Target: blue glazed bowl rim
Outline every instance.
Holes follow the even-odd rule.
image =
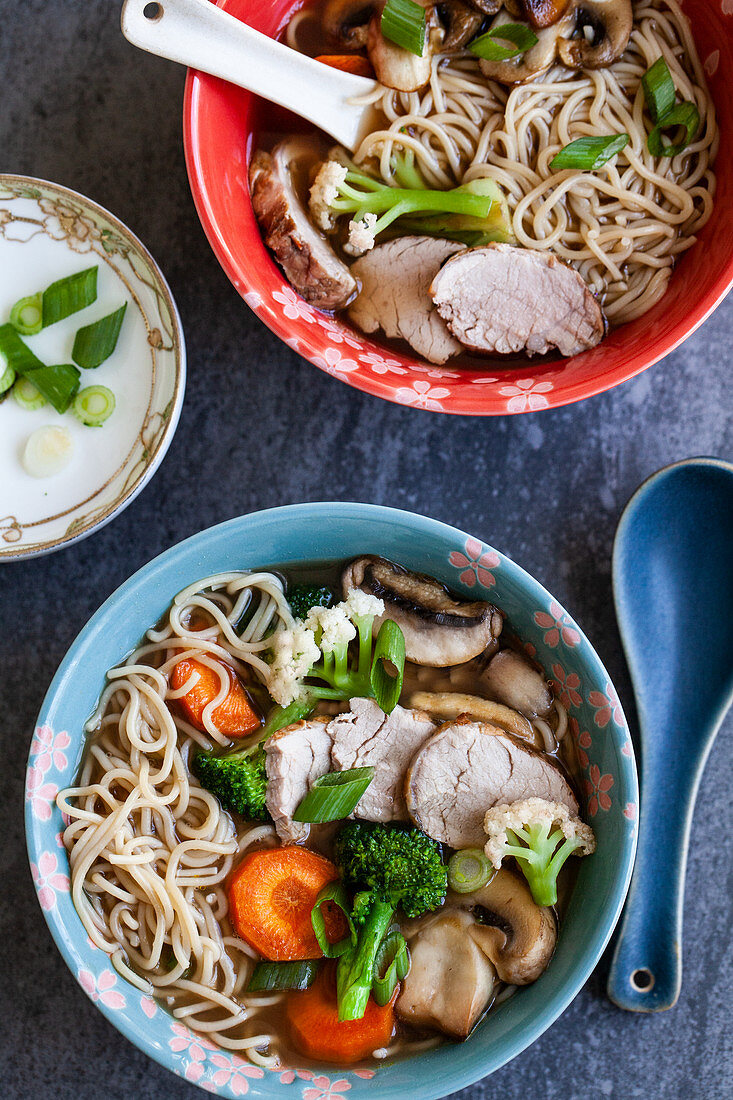
[[[120,602],[154,585],[159,576],[207,542],[213,542],[243,525],[251,526],[272,521],[323,520],[324,524],[340,520],[382,521],[394,525],[406,525],[415,536],[450,541],[460,547],[473,537],[450,525],[416,513],[379,505],[354,502],[310,502],[265,509],[233,518],[203,530],[170,547],[140,568],[108,597],[75,638],[62,661],[43,700],[36,725],[44,726],[58,696],[64,691],[95,636]],[[450,1078],[450,1084],[413,1082],[410,1088],[413,1100],[435,1100],[491,1074],[523,1051],[553,1024],[580,991],[597,964],[617,924],[629,886],[636,849],[637,829],[622,833],[613,884],[609,892],[603,916],[578,952],[572,970],[513,1041],[504,1040],[487,1053],[474,1046],[474,1056]],[[180,1076],[180,1069],[170,1049],[153,1040],[147,1021],[132,1019],[95,998],[96,1007],[129,1041],[160,1064]],[[539,582],[514,561],[477,538],[483,549],[497,554],[503,575],[518,584],[525,598],[545,605],[551,601],[567,614],[555,598]],[[72,929],[52,910],[42,912],[59,951],[76,978],[78,960],[72,951],[75,942],[87,939],[82,923]],[[26,801],[25,824],[29,862],[37,861],[44,848],[41,839],[48,828],[33,818],[30,802]],[[626,755],[619,751],[620,785],[638,806],[638,777],[632,748]],[[596,682],[613,684],[606,669],[582,630],[575,624],[586,663],[593,666]],[[393,1100],[404,1095],[404,1089],[388,1085],[378,1073],[374,1081],[384,1100]],[[263,1097],[281,1089],[273,1074],[266,1075],[266,1089],[259,1089],[254,1081],[249,1082],[249,1092]],[[355,1100],[364,1096],[371,1081],[363,1080],[348,1095]],[[409,1061],[413,1066],[423,1055],[417,1055]],[[451,1050],[466,1050],[461,1043]],[[166,592],[168,603],[175,591]],[[222,1089],[221,1095],[233,1095]]]

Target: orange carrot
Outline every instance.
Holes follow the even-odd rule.
[[[370,995],[364,1017],[351,1021],[339,1021],[337,1004],[334,967],[327,967],[322,970],[311,987],[303,991],[289,993],[286,1002],[286,1015],[293,1044],[300,1053],[314,1060],[347,1065],[368,1057],[374,1050],[389,1045],[395,1030],[394,1004],[399,987],[388,1004],[380,1008]]]
[[[327,884],[340,878],[336,867],[323,856],[295,844],[284,847],[255,851],[245,857],[232,876],[229,886],[230,915],[238,935],[258,951],[266,960],[287,961],[323,957],[311,924],[311,911],[320,892]],[[347,935],[348,929],[341,910],[330,902],[321,906],[329,942],[337,942]]]
[[[219,672],[193,659],[184,659],[175,666],[171,675],[171,687],[176,690],[181,689],[193,673],[198,673],[198,680],[178,701],[187,719],[198,729],[203,731],[202,714],[207,704],[213,700],[220,691],[221,685]],[[232,738],[244,737],[261,727],[261,719],[252,706],[242,684],[232,669],[222,662],[220,666],[228,677],[230,686],[227,696],[213,711],[211,717],[214,724],[220,732]]]
[[[361,55],[355,54],[335,54],[331,55],[318,55],[315,60],[334,68],[357,75],[372,78],[375,76],[374,70],[369,60]]]

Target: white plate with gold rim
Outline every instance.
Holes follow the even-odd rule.
[[[20,298],[44,290],[51,282],[98,264],[98,297],[94,305],[23,340],[44,363],[69,362],[76,330],[128,302],[124,321],[115,352],[97,369],[82,371],[81,386],[102,385],[114,391],[116,410],[102,428],[87,428],[70,413],[59,414],[49,405],[29,412],[10,396],[0,404],[0,561],[44,554],[75,542],[111,520],[142,490],[162,461],[177,426],[185,388],[185,344],[177,308],[161,271],[141,242],[113,215],[84,196],[51,182],[0,173],[0,324],[7,322],[12,305]],[[62,471],[49,478],[31,477],[20,462],[26,440],[37,428],[47,425],[63,425],[73,437],[73,457]]]

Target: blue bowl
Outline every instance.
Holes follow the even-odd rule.
[[[329,1100],[370,1100],[377,1091],[382,1100],[433,1100],[475,1082],[516,1056],[549,1027],[581,989],[601,956],[619,916],[631,873],[636,841],[638,789],[634,757],[623,713],[602,662],[572,619],[539,583],[502,554],[460,531],[420,515],[366,504],[320,503],[283,507],[234,519],[193,536],[151,561],[107,600],[75,640],[55,676],[42,707],[30,752],[26,789],[26,829],[31,869],[43,913],[60,951],[85,992],[109,1020],[140,1049],[177,1074],[217,1095]],[[595,856],[579,861],[579,874],[551,964],[542,977],[491,1012],[470,1038],[373,1071],[261,1070],[194,1034],[116,973],[107,955],[91,945],[69,896],[68,863],[59,835],[64,823],[53,801],[58,790],[73,783],[82,751],[83,727],[104,685],[106,671],[138,644],[146,629],[160,618],[176,593],[195,579],[220,571],[289,562],[343,559],[365,552],[377,553],[431,574],[467,596],[492,599],[509,615],[512,625],[552,678],[557,692],[569,708],[571,730],[580,754],[589,819],[599,841]]]

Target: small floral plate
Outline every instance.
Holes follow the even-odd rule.
[[[98,369],[82,372],[81,386],[102,385],[114,391],[116,410],[102,428],[86,428],[70,412],[60,415],[49,405],[31,411],[21,408],[10,395],[0,406],[0,561],[46,554],[87,536],[94,529],[108,522],[140,492],[163,459],[177,424],[185,388],[185,348],[180,319],[170,291],[156,263],[138,239],[114,216],[85,197],[53,183],[0,173],[0,324],[5,323],[16,300],[43,290],[54,281],[96,265],[98,269],[98,299],[92,306],[24,340],[44,363],[69,362],[76,330],[127,303],[127,309],[116,349]],[[72,434],[73,459],[64,470],[48,478],[33,478],[24,469],[20,459],[27,439],[39,426],[62,425]]]
[[[85,993],[108,1019],[139,1048],[181,1077],[227,1100],[247,1094],[259,1100],[435,1100],[472,1083],[519,1054],[551,1024],[577,994],[598,961],[619,916],[630,877],[636,842],[638,791],[633,751],[621,705],[602,663],[577,624],[537,581],[507,558],[478,539],[426,517],[379,506],[351,503],[306,503],[243,516],[198,533],[150,562],[110,597],[80,633],[60,667],[44,701],[31,745],[26,781],[26,831],[31,868],[40,906],[60,951]],[[586,813],[599,842],[595,855],[582,861],[552,962],[541,978],[493,1010],[465,1043],[447,1044],[405,1060],[359,1070],[284,1065],[265,1071],[195,1033],[116,972],[108,955],[91,944],[69,894],[69,863],[60,837],[64,824],[54,800],[59,789],[73,784],[83,747],[83,726],[105,684],[105,671],[133,649],[151,623],[156,623],[176,593],[197,578],[222,571],[301,561],[331,561],[376,552],[433,575],[466,597],[491,599],[506,613],[529,653],[541,663],[570,716],[569,731],[578,752]]]

